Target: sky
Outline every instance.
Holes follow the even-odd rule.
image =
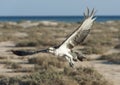
[[[83,14],[83,13],[87,7],[91,9],[94,8],[97,10],[97,14],[95,15],[120,15],[120,0],[0,0],[0,16],[62,16],[66,15],[67,16],[76,15],[78,16]]]

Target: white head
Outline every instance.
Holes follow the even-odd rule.
[[[55,48],[51,47],[48,49],[48,52],[54,54],[55,52]]]

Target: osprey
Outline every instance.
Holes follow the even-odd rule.
[[[92,25],[94,21],[96,18],[94,18],[95,11],[94,10],[94,9],[90,12],[88,8],[87,9],[86,13],[84,13],[84,16],[85,18],[82,24],[64,41],[59,46],[51,47],[47,49],[44,50],[30,51],[14,50],[12,50],[13,53],[20,56],[30,55],[42,52],[49,53],[51,53],[57,56],[64,57],[66,58],[69,63],[69,64],[72,68],[74,65],[74,61],[79,60],[81,61],[85,58],[83,54],[79,52],[75,52],[73,49],[74,47],[82,43],[89,33]]]

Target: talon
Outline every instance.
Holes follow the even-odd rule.
[[[74,67],[74,64],[71,62],[69,63],[70,67]]]
[[[86,57],[80,56],[77,57],[79,61],[82,61],[86,59]]]
[[[77,62],[77,58],[73,58],[73,61]]]

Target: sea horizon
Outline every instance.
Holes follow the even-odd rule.
[[[25,21],[50,21],[65,22],[79,22],[84,19],[84,16],[70,16],[64,15],[66,16],[61,15],[63,16],[0,16],[0,22],[5,22],[10,21],[14,22]],[[120,16],[119,15],[115,16],[117,15],[101,15],[97,16],[94,17],[98,18],[95,20],[98,22],[113,21],[119,21],[120,20]]]

